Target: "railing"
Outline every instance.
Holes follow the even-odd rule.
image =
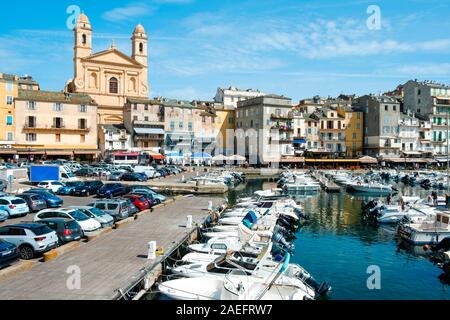
[[[92,128],[87,127],[69,128],[68,128],[63,125],[57,126],[53,125],[49,126],[41,126],[24,124],[23,129],[25,131],[58,131],[71,132],[69,131],[78,132],[90,132]]]
[[[135,141],[164,141],[164,136],[159,137],[155,136],[143,136],[135,135],[134,138]]]
[[[273,126],[270,128],[274,130],[285,131],[294,131],[294,129],[290,127],[286,126]]]
[[[291,120],[294,118],[293,114],[291,113],[286,114],[288,115],[278,114],[280,115],[275,114],[271,114],[271,118],[274,119]]]

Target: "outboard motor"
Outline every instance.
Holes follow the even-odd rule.
[[[292,232],[294,232],[298,229],[298,225],[295,225],[288,221],[283,217],[281,217],[277,220],[277,224],[281,225],[282,226],[288,230]]]
[[[374,209],[372,208],[376,207],[376,201],[374,200],[369,201],[368,203],[364,203],[362,206],[362,210],[366,211],[367,210]]]
[[[294,208],[294,212],[299,219],[309,220],[310,218],[309,216],[303,213],[303,211],[297,208]]]
[[[290,243],[288,243],[281,233],[274,233],[271,240],[280,245],[286,250],[289,252],[293,252],[294,250],[294,245]]]

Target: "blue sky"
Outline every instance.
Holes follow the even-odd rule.
[[[94,51],[100,51],[110,46],[113,38],[121,51],[130,54],[130,36],[136,24],[143,23],[149,36],[149,76],[151,88],[151,97],[160,96],[183,99],[212,99],[218,86],[235,86],[243,88],[257,88],[268,93],[283,94],[297,100],[318,94],[324,96],[351,93],[361,94],[383,92],[394,88],[412,78],[450,83],[450,3],[436,0],[397,0],[393,1],[335,0],[155,0],[148,1],[95,0],[48,1],[9,1],[2,3],[0,31],[0,72],[31,75],[39,81],[43,90],[60,90],[73,75],[73,35],[66,25],[69,15],[66,11],[70,5],[78,5],[89,17],[94,30]],[[366,12],[370,5],[378,5],[381,11],[381,30],[370,30],[365,23],[370,15]]]

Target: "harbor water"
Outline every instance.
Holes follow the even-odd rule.
[[[295,254],[292,261],[301,265],[320,281],[327,281],[333,287],[329,299],[375,299],[379,300],[404,299],[421,299],[444,300],[450,299],[450,287],[441,276],[442,270],[431,262],[421,247],[407,246],[396,239],[395,227],[381,226],[364,222],[361,218],[361,202],[371,199],[363,196],[343,192],[330,195],[322,191],[311,195],[294,195],[296,199],[304,205],[305,212],[310,214],[310,223],[304,226],[298,233],[295,242]],[[237,197],[252,195],[254,191],[273,188],[275,183],[264,180],[249,180],[245,187],[230,192],[228,196],[230,204],[234,203]],[[398,186],[400,194],[426,197],[431,193],[418,187],[407,187],[400,183]],[[368,280],[377,268],[380,272],[380,289],[369,289]],[[369,279],[369,284],[374,283]]]

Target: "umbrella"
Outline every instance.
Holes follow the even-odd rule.
[[[222,161],[226,161],[228,158],[222,154],[219,154],[215,156],[211,159],[214,161],[218,161],[218,162]]]

